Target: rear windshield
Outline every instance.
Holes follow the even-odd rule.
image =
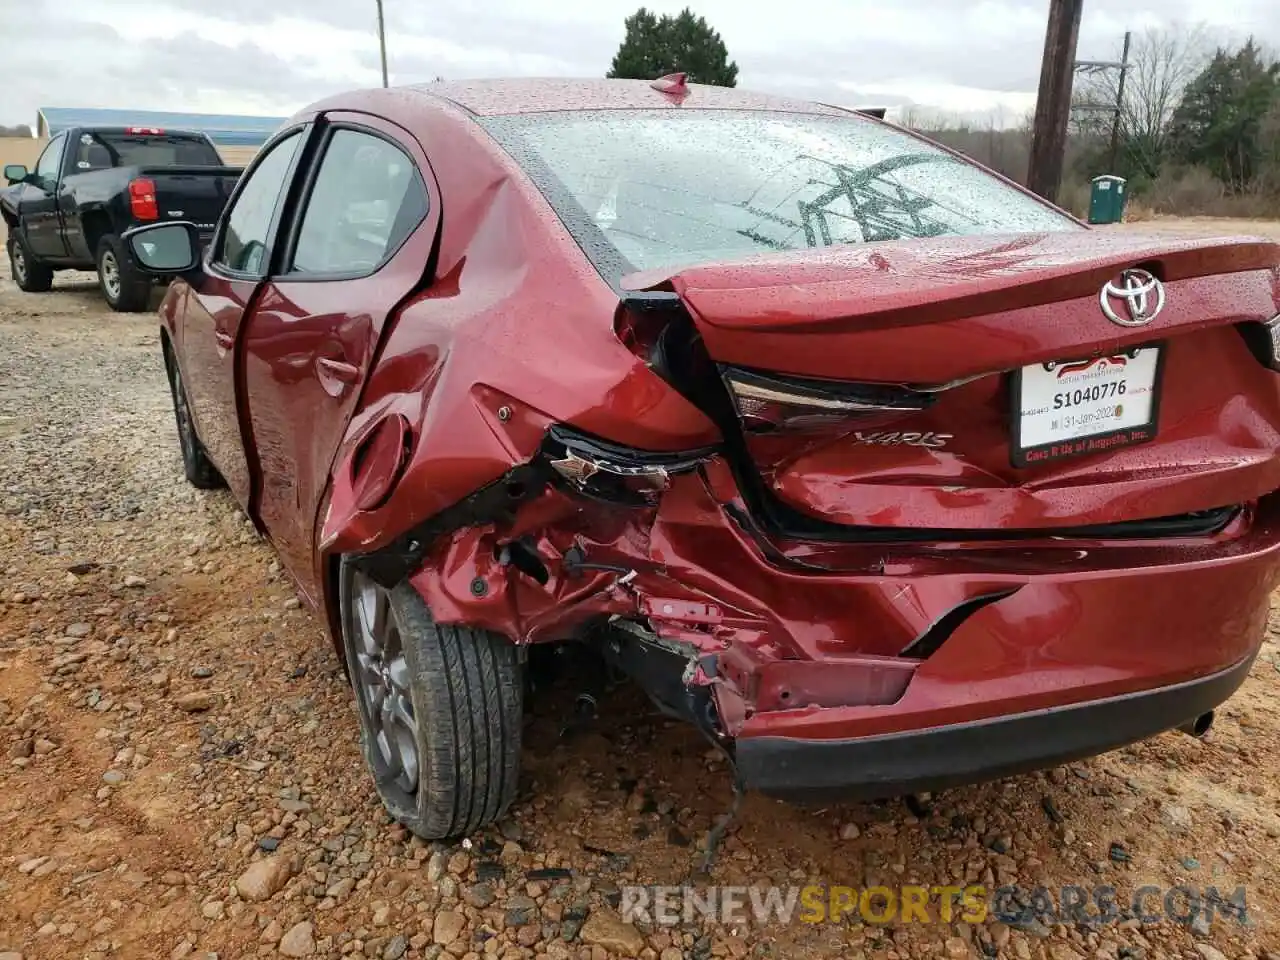
[[[488,130],[531,176],[602,274],[614,282],[626,272],[831,245],[935,236],[1080,229],[1075,221],[980,169],[907,134],[863,118],[752,111],[628,110],[529,114],[481,119]]]
[[[156,135],[97,132],[81,134],[75,144],[76,150],[71,169],[80,172],[124,166],[221,166],[222,162],[216,151],[204,137],[188,134],[168,134]]]

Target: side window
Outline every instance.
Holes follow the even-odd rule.
[[[290,269],[297,273],[332,274],[370,273],[393,254],[426,216],[429,196],[412,161],[402,150],[382,138],[354,130],[338,128],[330,138],[303,215]]]
[[[61,134],[50,141],[38,160],[35,172],[44,187],[51,190],[57,180],[61,165],[61,161],[66,142],[66,136]]]
[[[93,135],[85,134],[79,138],[79,142],[75,147],[75,161],[72,172],[85,172],[112,168],[115,164],[111,151],[101,139]]]
[[[234,272],[260,276],[267,270],[266,258],[268,237],[274,212],[286,187],[286,180],[294,156],[302,141],[301,133],[295,133],[277,143],[250,174],[228,215],[220,250],[214,258],[215,262]]]

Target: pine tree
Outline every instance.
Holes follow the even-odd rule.
[[[703,16],[696,17],[688,7],[675,17],[664,15],[660,18],[643,7],[624,21],[626,33],[607,75],[611,78],[653,79],[666,74],[681,71],[686,73],[690,82],[732,87],[736,85],[738,69],[736,63],[729,60],[726,47],[718,32],[711,28]]]
[[[1251,38],[1246,45],[1234,53],[1219,49],[1210,63],[1187,88],[1173,116],[1171,135],[1180,161],[1205,166],[1232,191],[1243,191],[1254,181],[1264,158],[1264,122],[1280,97],[1280,63],[1268,63]]]

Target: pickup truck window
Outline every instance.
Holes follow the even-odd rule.
[[[75,154],[71,172],[83,172],[125,166],[221,166],[222,162],[215,149],[203,137],[177,134],[155,135],[109,132],[83,133],[75,145]]]
[[[411,159],[400,149],[382,138],[353,130],[335,129],[327,146],[302,220],[292,264],[292,271],[311,274],[359,274],[372,272],[396,251],[426,215],[429,204],[426,190]]]
[[[236,273],[262,277],[267,267],[266,256],[273,215],[287,186],[287,177],[295,154],[302,140],[301,134],[295,133],[277,142],[249,173],[228,214],[220,250],[215,253],[213,261]]]
[[[52,190],[57,181],[66,139],[63,133],[52,139],[39,158],[36,167],[35,174],[44,189]]]

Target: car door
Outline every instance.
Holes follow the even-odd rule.
[[[237,395],[236,344],[247,311],[266,283],[278,228],[309,126],[299,126],[282,133],[264,148],[238,184],[205,259],[202,277],[190,287],[177,332],[178,346],[189,409],[207,453],[240,503],[248,510],[252,489],[249,463],[244,446]]]
[[[326,114],[326,125],[294,222],[281,273],[273,277],[256,303],[243,338],[245,392],[260,472],[259,518],[301,589],[317,600],[319,571],[315,569],[315,540],[318,513],[334,459],[388,321],[396,306],[422,283],[436,235],[439,216],[438,190],[421,147],[403,128],[360,114]]]
[[[33,178],[29,180],[20,202],[20,218],[25,228],[26,241],[31,252],[37,257],[56,260],[66,256],[66,249],[58,222],[57,189],[67,138],[66,134],[59,134],[50,141],[38,159]]]
[[[97,251],[89,246],[94,239],[93,232],[85,230],[84,215],[95,216],[104,209],[107,198],[101,195],[85,197],[83,205],[73,186],[81,175],[107,170],[115,166],[112,155],[99,136],[86,132],[68,142],[64,176],[59,185],[58,198],[60,226],[68,257],[75,262],[95,263]]]

